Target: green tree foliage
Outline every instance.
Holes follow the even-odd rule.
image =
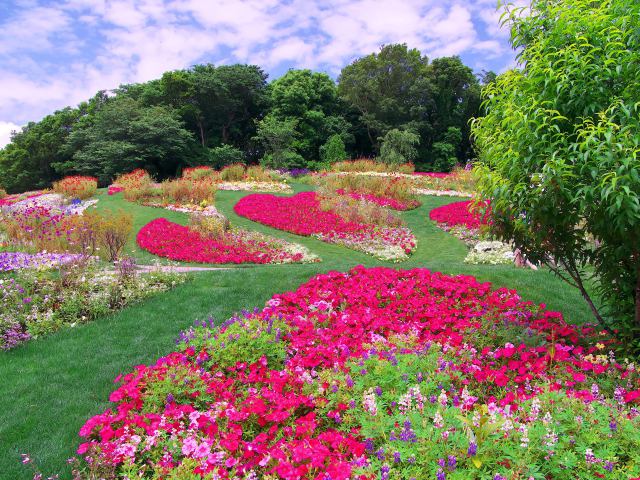
[[[53,166],[57,163],[68,161],[70,157],[64,146],[71,131],[79,120],[90,115],[102,106],[107,97],[100,91],[94,98],[81,104],[76,108],[68,107],[45,117],[39,122],[31,122],[13,135],[12,140],[4,149],[0,150],[0,176],[3,186],[10,192],[21,192],[50,186],[51,182],[60,177]]]
[[[177,113],[171,109],[164,106],[143,107],[138,101],[126,96],[110,98],[101,109],[94,115],[77,124],[69,136],[66,147],[73,154],[70,160],[54,165],[58,171],[65,174],[76,173],[96,176],[102,184],[106,184],[119,174],[128,172],[136,168],[143,168],[161,177],[172,175],[183,166],[188,154],[189,143],[193,141],[192,134],[186,130]]]
[[[473,129],[479,151],[480,193],[490,200],[495,231],[503,238],[513,241],[530,259],[545,263],[580,290],[598,319],[609,328],[622,328],[635,339],[627,343],[637,351],[640,346],[640,162],[640,32],[637,21],[640,16],[640,3],[623,0],[592,1],[588,0],[537,0],[532,3],[531,15],[521,16],[518,9],[507,8],[504,19],[511,25],[513,47],[518,49],[521,68],[505,73],[485,88],[485,105],[487,116],[474,120]],[[590,298],[587,278],[592,274],[609,317]]]
[[[320,147],[321,169],[328,169],[333,163],[346,160],[348,158],[344,142],[341,135],[335,134],[330,137],[325,144]]]
[[[458,163],[458,159],[456,156],[456,146],[460,145],[462,141],[462,133],[458,127],[449,127],[442,140],[433,144],[432,153],[435,170],[444,172],[451,171]]]
[[[209,164],[216,169],[220,169],[228,165],[239,163],[245,163],[245,157],[243,151],[231,145],[225,144],[209,149]]]
[[[457,127],[462,133],[462,139],[454,147],[455,157],[464,162],[470,155],[468,119],[478,113],[480,101],[480,89],[478,81],[471,70],[463,64],[459,57],[436,58],[432,63],[416,49],[410,49],[404,44],[385,45],[379,52],[358,59],[343,69],[340,75],[338,89],[341,96],[360,113],[359,120],[365,125],[369,139],[376,149],[380,148],[379,139],[392,129],[408,129],[417,133],[420,139],[417,157],[423,168],[433,169],[433,145],[437,142],[443,142],[449,127]]]
[[[257,124],[259,125],[255,139],[264,146],[265,154],[260,162],[266,167],[279,169],[300,168],[306,165],[304,158],[294,151],[294,144],[299,134],[296,128],[296,119],[277,120],[274,116],[269,115]]]
[[[382,145],[380,152],[379,160],[384,163],[393,165],[397,165],[413,161],[417,155],[417,151],[416,147],[419,143],[420,139],[418,135],[410,131],[406,131],[396,129],[392,129],[381,139]]]
[[[330,137],[337,134],[345,140],[350,140],[349,130],[351,126],[345,119],[343,114],[345,106],[338,96],[335,83],[328,75],[307,70],[289,70],[285,75],[270,84],[270,91],[271,109],[267,117],[276,121],[283,122],[294,121],[296,134],[290,148],[304,158],[308,167],[320,159],[320,149]]]

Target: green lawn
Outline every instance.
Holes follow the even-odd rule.
[[[196,320],[212,316],[221,321],[240,309],[261,306],[274,293],[293,289],[313,275],[331,270],[346,270],[356,265],[389,265],[398,268],[424,267],[452,274],[471,274],[484,281],[517,289],[524,298],[547,304],[550,309],[562,311],[570,322],[581,322],[589,319],[589,313],[578,293],[545,271],[534,271],[505,266],[470,266],[462,263],[467,248],[459,241],[431,224],[427,214],[432,208],[456,200],[449,197],[423,197],[423,207],[402,214],[418,238],[418,247],[411,259],[400,264],[389,264],[341,247],[271,229],[237,216],[233,213],[233,204],[247,192],[219,192],[216,202],[218,208],[230,218],[232,224],[254,229],[304,244],[323,259],[321,263],[305,265],[248,266],[227,270],[193,273],[190,281],[174,290],[89,324],[66,330],[0,355],[0,479],[32,479],[32,473],[20,464],[20,453],[29,453],[46,475],[61,473],[67,476],[66,459],[72,455],[79,441],[77,432],[87,418],[108,408],[108,394],[114,389],[113,380],[119,373],[129,372],[135,364],[149,363],[172,350],[178,333]],[[99,208],[124,209],[133,213],[137,229],[153,218],[162,216],[181,223],[187,222],[187,215],[154,208],[141,207],[124,201],[120,195],[110,197],[101,193]],[[128,248],[143,264],[156,257],[138,249],[133,239]],[[305,185],[296,185],[297,190],[310,188]]]

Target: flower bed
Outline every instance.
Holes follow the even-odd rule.
[[[189,227],[183,226],[169,221],[163,218],[157,218],[146,225],[137,233],[137,244],[143,249],[153,254],[178,261],[219,264],[236,263],[255,263],[259,264],[276,263],[289,263],[314,261],[318,258],[311,255],[304,247],[253,232],[238,230],[228,233],[217,239],[207,237]]]
[[[346,221],[334,211],[321,209],[319,200],[315,192],[302,192],[290,197],[281,197],[265,194],[255,194],[244,197],[235,205],[234,210],[237,214],[266,225],[300,235],[312,236],[329,243],[335,243],[387,260],[402,260],[407,258],[416,247],[418,241],[407,227],[381,227],[369,224]]]
[[[478,229],[481,225],[485,223],[480,214],[472,208],[472,201],[460,201],[444,205],[431,210],[429,215],[431,220],[435,221],[439,224],[446,228],[450,228],[460,226],[470,229]]]
[[[171,272],[158,271],[146,274],[135,274],[135,265],[129,262],[130,268],[125,268],[126,261],[120,264],[116,274],[100,268],[92,262],[75,262],[65,261],[63,274],[59,275],[37,272],[32,269],[21,269],[8,276],[0,276],[0,350],[8,350],[31,339],[40,337],[66,327],[71,327],[88,322],[159,292],[167,291],[185,280],[184,275]]]
[[[91,197],[96,193],[98,185],[97,179],[95,177],[83,176],[68,176],[59,181],[53,183],[53,190],[58,193],[72,199],[76,199],[85,200]]]
[[[638,373],[632,364],[619,363],[606,349],[609,339],[587,325],[579,327],[566,324],[560,315],[521,299],[514,290],[498,289],[467,276],[452,277],[422,269],[407,270],[357,267],[350,272],[319,275],[294,291],[272,297],[264,309],[234,317],[218,328],[204,321],[180,335],[178,351],[118,379],[121,385],[109,396],[115,407],[88,420],[79,433],[87,440],[78,447],[88,473],[106,478],[147,476],[157,478],[389,479],[546,478],[565,480],[580,478],[634,478],[640,474],[637,456],[640,440]]]
[[[419,205],[401,202],[393,198],[369,194],[357,193],[353,192],[347,194],[352,198],[369,202],[374,203],[380,206],[387,207],[395,210],[404,211],[415,208]],[[337,194],[344,195],[348,193],[341,189],[336,191]]]
[[[47,192],[45,191],[34,191],[17,194],[7,195],[0,199],[0,208],[4,207],[8,207],[25,200],[33,199]]]
[[[0,272],[5,272],[26,269],[47,269],[52,268],[69,263],[75,262],[81,259],[83,255],[73,254],[46,253],[45,252],[34,254],[19,252],[0,252]]]

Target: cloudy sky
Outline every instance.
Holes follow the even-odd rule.
[[[513,65],[514,56],[507,41],[507,33],[499,28],[495,0],[128,0],[0,0],[0,147],[8,141],[10,131],[31,120],[37,120],[56,109],[88,99],[98,90],[115,88],[122,83],[140,82],[159,77],[165,71],[205,62],[224,64],[241,62],[260,64],[274,79],[290,68],[309,68],[326,72],[335,78],[342,67],[361,56],[378,50],[383,43],[406,43],[431,57],[458,55],[476,71],[491,69],[500,72]]]

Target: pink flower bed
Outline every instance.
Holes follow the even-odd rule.
[[[357,200],[364,200],[381,206],[390,208],[395,210],[404,211],[415,208],[420,205],[418,202],[406,203],[393,198],[383,196],[379,196],[371,194],[351,192],[347,195]],[[341,195],[347,194],[344,189],[340,189],[335,192]]]
[[[305,260],[305,253],[288,251],[284,246],[273,241],[265,241],[263,237],[257,239],[252,237],[247,233],[229,233],[219,240],[207,238],[187,227],[171,222],[164,218],[157,218],[145,225],[137,234],[137,244],[143,249],[153,254],[177,261],[218,264],[235,263],[255,263],[259,264],[300,262]]]
[[[463,226],[469,229],[478,229],[485,221],[478,212],[472,210],[472,201],[460,201],[441,206],[430,211],[430,219],[447,227]]]
[[[273,296],[264,309],[232,318],[219,328],[202,321],[179,337],[180,349],[149,366],[141,365],[120,380],[120,386],[109,396],[114,407],[88,420],[79,433],[86,440],[79,448],[90,470],[164,477],[177,472],[199,478],[349,479],[398,478],[447,478],[445,473],[458,469],[456,478],[528,478],[529,466],[543,478],[556,478],[549,472],[563,472],[563,458],[573,458],[571,478],[604,478],[603,472],[618,472],[610,478],[628,478],[640,472],[635,460],[640,392],[636,371],[601,352],[610,341],[593,327],[568,325],[560,314],[521,299],[514,290],[496,289],[469,276],[449,276],[424,269],[404,270],[357,267],[347,273],[333,272],[315,277],[295,291]],[[513,344],[504,341],[505,335],[524,339]]]
[[[108,195],[111,196],[121,192],[124,191],[124,187],[117,185],[110,185],[108,188]]]
[[[37,191],[35,192],[28,192],[20,194],[14,194],[8,195],[0,200],[0,207],[13,205],[24,200],[27,200],[38,197],[46,193],[42,191]]]
[[[392,260],[405,259],[416,247],[416,239],[409,229],[402,227],[378,227],[374,225],[346,221],[335,212],[322,210],[316,192],[302,192],[290,197],[280,197],[268,194],[254,194],[244,197],[233,207],[237,214],[268,226],[306,236],[313,236],[330,243],[335,243],[385,259]]]

